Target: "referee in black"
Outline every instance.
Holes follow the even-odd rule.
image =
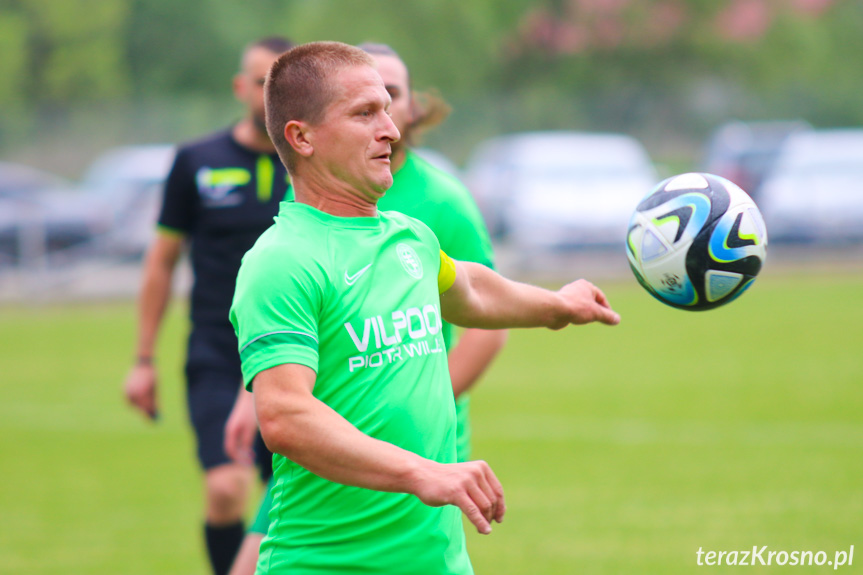
[[[206,507],[204,528],[207,550],[215,575],[227,574],[244,535],[243,517],[254,480],[253,467],[234,462],[224,453],[224,427],[240,389],[241,375],[237,341],[228,316],[241,259],[263,231],[272,224],[280,202],[290,195],[288,176],[265,130],[263,86],[268,69],[280,54],[292,47],[291,41],[277,36],[256,41],[244,49],[240,69],[233,81],[234,96],[245,106],[245,116],[231,127],[179,148],[166,184],[157,233],[145,259],[138,309],[139,321],[134,365],[125,382],[125,393],[130,403],[154,420],[158,414],[157,374],[155,353],[157,334],[171,294],[172,278],[179,258],[188,245],[194,277],[191,299],[191,326],[185,367],[189,415],[196,434],[198,459],[205,472]],[[257,454],[265,479],[271,472],[271,455],[259,440]]]

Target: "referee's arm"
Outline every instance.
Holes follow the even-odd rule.
[[[125,381],[124,390],[128,401],[151,419],[156,419],[158,412],[157,385],[157,374],[154,362],[155,346],[158,333],[171,293],[173,275],[184,245],[184,236],[176,233],[167,233],[160,230],[157,234],[147,253],[142,276],[142,285],[138,300],[138,327],[135,362]]]

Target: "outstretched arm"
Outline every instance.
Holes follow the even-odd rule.
[[[486,267],[475,263],[456,261],[455,283],[441,295],[441,311],[444,319],[457,325],[487,329],[541,327],[560,329],[571,324],[580,325],[596,321],[609,325],[617,325],[620,320],[619,315],[612,310],[603,292],[586,280],[578,280],[566,285],[556,292],[507,279]]]
[[[389,443],[375,439],[363,433],[312,394],[317,375],[310,368],[296,364],[284,364],[260,372],[254,379],[254,400],[263,439],[271,451],[281,454],[319,476],[334,482],[380,491],[410,493],[429,506],[457,505],[481,533],[490,533],[490,521],[501,521],[506,510],[502,487],[487,463],[483,461],[443,464],[429,460]]]

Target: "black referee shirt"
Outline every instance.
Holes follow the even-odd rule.
[[[163,230],[182,233],[190,240],[190,254],[194,277],[191,301],[191,320],[196,327],[210,326],[231,328],[228,317],[241,260],[244,254],[273,222],[282,199],[292,199],[287,172],[276,153],[262,154],[245,148],[234,139],[229,129],[180,147],[165,186],[163,203],[158,223]]]

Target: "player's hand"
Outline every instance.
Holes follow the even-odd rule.
[[[124,389],[125,395],[129,403],[144,413],[149,419],[154,420],[158,419],[157,374],[154,366],[150,364],[139,364],[134,366],[128,375],[125,382]]]
[[[570,324],[582,325],[596,321],[608,325],[617,325],[620,321],[620,315],[613,311],[604,293],[594,285],[586,280],[581,279],[561,287],[558,293],[564,300],[567,312],[557,322],[551,326],[551,329],[560,329]]]
[[[258,427],[254,406],[253,394],[241,388],[231,413],[226,423],[224,437],[224,448],[227,455],[234,461],[241,464],[252,465],[254,461],[253,441]]]
[[[425,504],[434,507],[450,504],[458,506],[477,529],[479,533],[486,534],[491,533],[491,521],[501,522],[506,509],[503,488],[490,467],[485,461],[471,461],[466,463],[444,464],[429,462],[424,468],[414,494]]]

